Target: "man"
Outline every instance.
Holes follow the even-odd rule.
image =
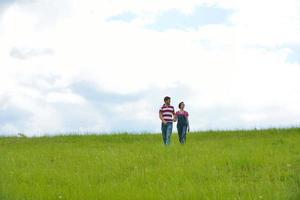
[[[162,134],[163,138],[163,141],[165,145],[169,145],[170,143],[172,131],[173,125],[173,118],[175,114],[175,112],[174,107],[170,105],[171,103],[171,98],[167,96],[164,99],[164,105],[160,108],[159,112],[159,116],[162,122],[161,127]]]

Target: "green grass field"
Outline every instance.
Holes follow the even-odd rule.
[[[226,131],[193,133],[189,134],[185,145],[179,145],[177,134],[173,133],[171,145],[166,147],[162,143],[161,134],[149,134],[133,135],[129,134],[107,135],[63,136],[28,138],[6,137],[0,138],[0,200],[33,200],[56,199],[81,200],[106,199],[212,199],[245,200],[249,199],[294,200],[300,199],[300,129],[275,129],[259,131]]]

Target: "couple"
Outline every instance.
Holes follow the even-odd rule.
[[[164,99],[164,103],[162,107],[160,108],[159,112],[159,116],[162,122],[161,127],[163,139],[163,141],[165,145],[169,145],[170,144],[171,134],[172,134],[173,122],[177,122],[177,128],[178,132],[179,140],[181,144],[184,144],[186,140],[186,132],[190,130],[188,116],[189,116],[188,112],[184,110],[185,105],[184,102],[180,102],[178,108],[179,106],[179,111],[175,112],[174,108],[171,104],[171,98],[167,96]]]

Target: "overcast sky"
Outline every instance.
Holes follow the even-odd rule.
[[[127,131],[132,132],[160,132],[160,124],[158,111],[163,102],[163,97],[167,95],[172,96],[172,104],[177,108],[179,101],[185,101],[187,110],[190,114],[191,130],[259,128],[291,126],[300,125],[300,0],[163,0],[153,0],[149,1],[133,0],[0,0],[0,135],[12,135],[22,132],[28,135],[37,135],[73,132],[96,132],[103,133]]]

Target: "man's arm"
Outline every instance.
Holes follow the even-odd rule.
[[[177,116],[175,112],[173,112],[174,119],[173,120],[175,123],[177,120]]]
[[[159,113],[159,118],[161,119],[162,123],[166,124],[166,122],[163,118],[162,112],[160,110]]]

